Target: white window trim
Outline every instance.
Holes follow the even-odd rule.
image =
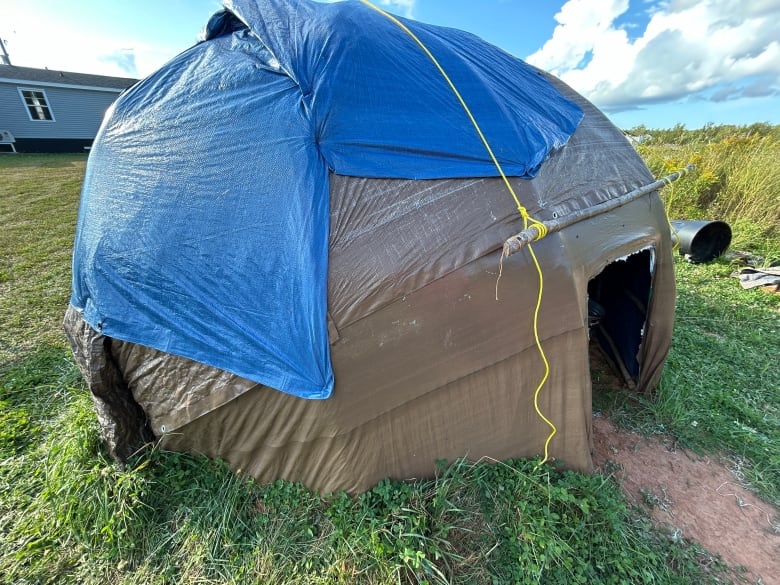
[[[56,122],[56,118],[46,91],[42,88],[28,87],[18,87],[18,92],[24,108],[30,121],[48,123]],[[51,118],[50,120],[35,118],[31,115],[30,110],[25,99],[23,91],[30,91],[42,93]]]

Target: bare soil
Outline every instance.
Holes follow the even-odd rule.
[[[733,575],[735,582],[769,585],[780,585],[780,510],[765,502],[741,485],[734,465],[676,447],[672,439],[660,437],[645,437],[618,429],[605,417],[595,416],[593,422],[594,446],[593,458],[597,469],[606,475],[611,473],[619,480],[629,502],[645,508],[657,524],[667,529],[670,537],[696,541],[736,570]]]

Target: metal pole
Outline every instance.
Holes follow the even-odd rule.
[[[4,41],[0,37],[0,53],[2,53],[0,56],[0,63],[7,65],[11,65],[10,58],[5,47]]]
[[[596,205],[588,209],[579,211],[563,217],[543,222],[548,234],[559,231],[578,222],[615,209],[669,184],[686,175],[694,169],[696,165],[690,164],[684,168],[652,183],[640,187],[614,199]],[[527,245],[537,239],[540,233],[539,227],[531,226],[508,239],[504,242],[504,255],[509,256],[521,250]]]

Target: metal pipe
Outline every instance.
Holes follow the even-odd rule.
[[[621,196],[596,205],[588,209],[578,211],[563,217],[543,222],[548,234],[559,231],[578,222],[615,209],[669,184],[686,175],[694,169],[696,165],[690,164],[684,168],[661,179],[633,190]],[[521,250],[527,245],[537,239],[540,234],[540,229],[536,226],[532,225],[506,240],[504,244],[504,255],[509,256]]]
[[[11,61],[2,38],[0,38],[0,64],[11,65]]]

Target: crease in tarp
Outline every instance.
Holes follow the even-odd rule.
[[[497,171],[458,102],[425,55],[393,24],[358,2],[322,4],[305,0],[233,1],[207,27],[206,40],[181,54],[119,97],[95,140],[86,171],[75,242],[71,304],[102,334],[202,362],[305,399],[329,397],[334,387],[326,322],[329,212],[328,172],[361,177],[429,179],[495,176]],[[583,115],[579,107],[561,95],[541,72],[469,33],[402,19],[435,54],[464,96],[508,175],[531,178],[551,151],[567,142]]]
[[[310,104],[319,148],[334,173],[374,178],[452,178],[496,176],[496,170],[464,110],[432,62],[408,35],[385,17],[357,1],[321,4],[305,0],[282,2],[271,0],[232,0],[225,7],[248,26],[300,88],[306,102]],[[565,145],[582,117],[581,109],[558,93],[539,71],[506,52],[464,31],[421,23],[398,17],[431,51],[463,95],[508,175],[532,177],[552,149]]]

